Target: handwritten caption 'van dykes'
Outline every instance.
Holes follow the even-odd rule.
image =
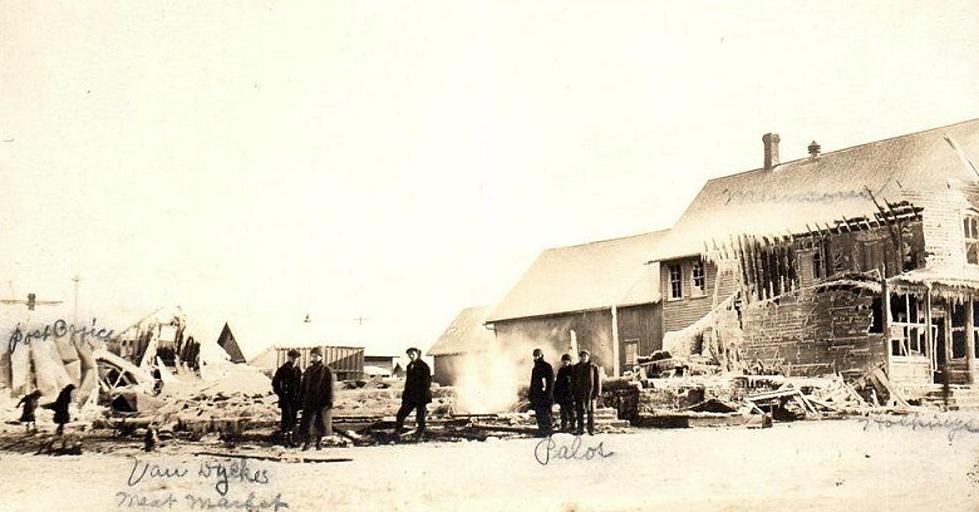
[[[62,319],[57,320],[52,324],[45,325],[41,328],[37,328],[32,331],[28,329],[22,330],[19,322],[15,327],[8,341],[9,352],[13,352],[19,344],[29,345],[33,341],[46,341],[50,339],[59,339],[70,334],[73,338],[77,335],[79,340],[83,340],[87,337],[91,336],[105,341],[113,337],[114,331],[96,327],[96,318],[93,318],[91,326],[83,326],[79,328]]]
[[[289,508],[288,502],[283,501],[281,493],[261,499],[254,491],[263,489],[270,484],[269,470],[250,464],[247,459],[231,460],[210,460],[202,462],[195,468],[182,464],[164,464],[145,462],[135,458],[127,482],[127,490],[115,493],[116,508],[136,508],[171,509],[182,503],[183,507],[177,509],[204,510],[220,509],[256,511],[265,510],[276,512],[283,508]],[[197,479],[208,483],[208,491],[201,493],[190,492],[186,493],[167,492],[157,489],[142,491],[137,487],[155,480],[162,481],[184,480]],[[238,497],[231,498],[229,494],[233,487],[244,489],[235,493]]]

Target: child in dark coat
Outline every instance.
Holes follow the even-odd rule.
[[[19,421],[25,424],[25,427],[29,433],[33,425],[33,431],[37,432],[36,424],[35,411],[38,405],[39,399],[41,395],[40,391],[36,390],[22,397],[17,406],[23,405],[22,413]]]
[[[54,422],[59,425],[55,433],[59,436],[63,434],[64,429],[64,425],[70,421],[69,410],[68,411],[72,393],[75,388],[74,384],[69,384],[62,389],[53,405],[54,415]]]

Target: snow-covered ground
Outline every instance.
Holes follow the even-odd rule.
[[[255,508],[279,495],[290,511],[513,510],[794,510],[942,510],[979,510],[979,435],[961,431],[950,442],[947,428],[866,427],[860,420],[784,423],[765,430],[728,429],[641,430],[634,433],[584,437],[579,456],[600,445],[604,456],[593,450],[591,460],[556,459],[554,450],[547,465],[540,464],[547,447],[534,439],[443,444],[430,443],[361,448],[331,448],[317,454],[324,457],[347,457],[353,461],[322,464],[248,461],[248,483],[239,476],[229,478],[226,498],[244,501],[252,491]],[[189,446],[167,446],[161,454],[131,456],[90,454],[58,457],[0,453],[0,509],[13,511],[148,510],[155,508],[139,504],[139,497],[158,500],[157,510],[193,510],[188,494],[212,500],[213,510],[246,510],[221,507],[216,466],[211,466],[211,476],[201,476],[201,465],[217,462],[212,457],[194,457]],[[139,481],[145,463],[188,471],[183,477],[157,478],[152,469]],[[554,438],[555,448],[571,445],[572,437],[563,434]]]

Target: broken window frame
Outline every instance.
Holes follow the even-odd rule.
[[[826,278],[828,275],[826,263],[826,259],[822,240],[816,240],[813,245],[812,260],[812,268],[813,279],[818,281],[818,280]]]
[[[965,247],[966,262],[971,265],[979,265],[979,214],[973,211],[970,211],[963,214],[963,236]]]
[[[692,295],[697,296],[701,296],[706,294],[706,275],[704,262],[701,260],[695,260],[691,266],[691,280],[692,288],[691,286]]]
[[[669,298],[673,300],[683,299],[683,278],[682,265],[678,263],[668,265],[669,291]]]
[[[963,360],[967,357],[968,341],[966,330],[967,327],[966,312],[967,303],[958,303],[950,300],[949,322],[951,335],[949,346],[952,360]],[[961,315],[960,324],[956,318]],[[957,314],[958,310],[962,313]]]
[[[927,336],[926,337],[927,322],[925,316],[924,294],[911,292],[893,292],[890,297],[890,305],[888,312],[890,325],[889,346],[890,353],[894,357],[912,357],[917,358],[928,357]],[[899,338],[892,335],[896,332],[901,333]]]

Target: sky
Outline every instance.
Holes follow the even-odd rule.
[[[243,343],[248,356],[309,315],[314,326],[343,339],[368,329],[374,352],[431,345],[462,307],[498,303],[542,249],[670,227],[707,179],[761,166],[763,132],[779,132],[783,160],[801,157],[812,139],[826,151],[979,117],[979,3],[965,1],[925,2],[388,2],[1,2],[0,23],[0,296],[74,301],[71,277],[78,275],[81,313],[121,327],[161,306],[180,305],[191,321],[214,333],[225,320],[241,319],[266,330]]]

